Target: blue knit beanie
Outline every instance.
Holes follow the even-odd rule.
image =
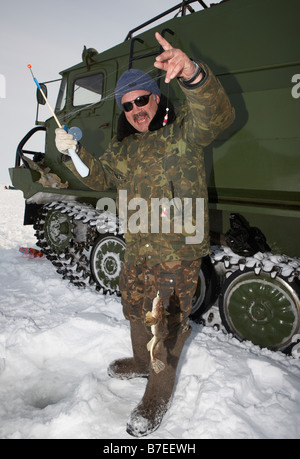
[[[115,95],[116,101],[118,105],[121,110],[123,109],[121,102],[122,97],[127,93],[132,91],[139,90],[145,90],[158,95],[159,97],[161,94],[160,89],[154,80],[147,74],[141,70],[137,69],[129,69],[122,74],[117,83],[115,90]]]

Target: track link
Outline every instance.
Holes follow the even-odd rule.
[[[98,285],[94,282],[90,267],[89,255],[95,240],[102,233],[123,234],[123,230],[118,218],[110,213],[97,210],[91,205],[74,202],[53,202],[44,206],[36,219],[34,226],[37,243],[41,250],[56,268],[57,272],[65,279],[69,281],[77,287],[90,287],[99,289]],[[67,217],[63,221],[62,225],[68,226],[63,235],[56,234],[52,239],[51,235],[51,230],[54,234],[59,232],[58,224],[49,226],[49,215],[54,212],[58,215]],[[68,241],[63,239],[68,237]]]
[[[212,246],[211,258],[212,262],[215,266],[216,270],[218,271],[227,278],[238,269],[242,271],[246,268],[252,268],[258,276],[262,272],[270,274],[271,278],[276,278],[276,276],[280,274],[284,278],[290,283],[297,279],[300,280],[300,258],[292,258],[285,255],[276,255],[270,252],[257,252],[253,257],[242,257],[236,254],[230,249],[228,247],[220,246]]]

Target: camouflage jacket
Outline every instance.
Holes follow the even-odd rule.
[[[119,213],[124,222],[126,246],[125,262],[139,264],[145,261],[152,266],[164,261],[199,259],[209,253],[208,201],[203,148],[208,145],[234,121],[234,111],[224,90],[217,79],[205,64],[199,63],[205,71],[205,76],[200,83],[188,86],[178,80],[186,97],[186,104],[175,111],[176,116],[164,128],[161,121],[157,129],[143,133],[134,133],[126,136],[120,141],[117,136],[112,139],[105,153],[98,159],[91,155],[83,146],[78,154],[90,170],[88,177],[81,179],[90,189],[101,190],[116,187],[118,191],[118,199]]]

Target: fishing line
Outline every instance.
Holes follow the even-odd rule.
[[[65,114],[62,114],[58,115],[58,118],[62,121],[67,121],[69,120],[77,114],[81,112],[83,110],[91,108],[98,104],[99,104],[108,100],[114,99],[115,95],[115,91],[112,91],[105,96],[106,97],[101,98],[101,100],[91,104],[86,105],[80,108],[73,110],[72,111]]]
[[[68,152],[78,172],[82,177],[86,177],[89,173],[89,169],[88,168],[81,160],[74,149],[68,149]],[[38,81],[35,77],[32,70],[32,66],[28,63],[27,67],[30,71],[34,81],[38,89],[42,95],[45,101],[59,128],[62,128],[62,126],[55,113],[53,109],[49,103],[47,98],[43,90]],[[66,126],[64,129],[67,131],[67,130]]]
[[[58,119],[61,121],[65,121],[66,122],[68,121],[77,114],[86,109],[91,108],[96,105],[102,102],[116,98],[115,97],[115,90],[110,90],[105,97],[101,98],[101,100],[94,103],[89,104],[77,109],[73,110],[72,111],[65,114],[61,113],[63,114],[58,115]],[[152,74],[150,73],[156,71],[157,70],[152,66],[144,72],[147,74]],[[159,76],[153,76],[152,78],[154,81],[158,81],[163,76],[161,75]],[[117,72],[118,71],[113,71],[113,72],[107,75],[107,79],[111,76],[115,76]],[[68,102],[72,101],[70,97],[67,97],[66,100]],[[168,86],[168,93],[169,91],[169,84]],[[122,90],[122,86],[120,89]]]
[[[59,119],[63,120],[67,120],[71,117],[85,109],[91,107],[98,104],[103,101],[109,100],[115,97],[115,89],[114,89],[107,93],[106,97],[101,98],[101,100],[90,104],[86,104],[86,105],[80,108],[71,111],[66,114],[63,114],[59,115]],[[113,70],[112,72],[107,74],[106,79],[107,80],[109,80],[112,76],[114,79],[118,71],[117,70]],[[155,70],[152,65],[151,67],[144,72],[148,74]],[[66,97],[66,102],[73,102],[73,93],[71,97]],[[125,67],[125,65],[120,67],[121,71],[126,68],[127,68],[127,63]],[[81,89],[78,86],[77,90]],[[86,75],[87,77],[90,75]]]

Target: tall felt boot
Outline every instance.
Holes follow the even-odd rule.
[[[157,429],[169,407],[176,377],[176,371],[178,363],[185,341],[190,336],[191,330],[191,326],[188,331],[173,338],[164,341],[156,357],[165,363],[165,369],[157,374],[151,368],[150,373],[144,396],[141,401],[131,414],[127,426],[127,432],[131,435],[137,437],[148,435]]]
[[[109,376],[120,379],[130,379],[138,377],[148,377],[150,370],[150,358],[149,353],[147,350],[147,343],[151,336],[148,334],[144,324],[142,321],[130,321],[131,341],[132,343],[133,357],[120,359],[113,361],[108,368],[108,372]]]

